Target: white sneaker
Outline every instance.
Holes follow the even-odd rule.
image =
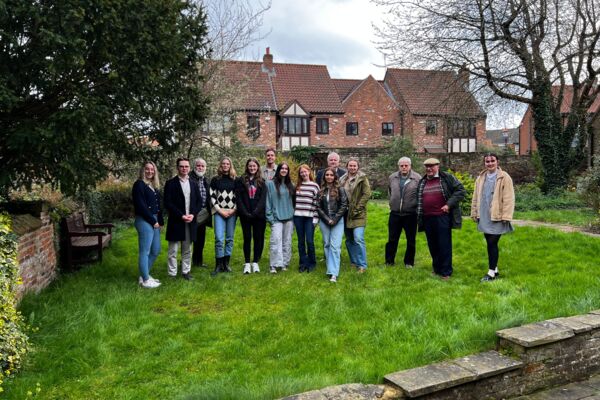
[[[337,282],[337,277],[334,275],[332,275],[329,281],[335,283]]]
[[[151,289],[152,288],[156,288],[160,286],[161,285],[160,283],[150,279],[146,280],[148,281],[142,281],[141,285],[142,287]]]
[[[272,266],[270,268],[270,273],[272,274],[276,274],[277,272],[276,267]]]
[[[258,263],[254,262],[251,265],[253,273],[259,273],[260,271]]]
[[[243,274],[250,274],[251,272],[251,264],[249,263],[245,263],[243,269]]]
[[[281,269],[281,271],[287,271],[288,270],[287,266],[282,266]]]
[[[160,280],[156,279],[151,276],[149,276],[149,280],[153,281],[160,284]],[[143,282],[143,278],[140,276],[138,280],[139,284],[141,285]]]

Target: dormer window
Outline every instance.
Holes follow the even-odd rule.
[[[294,102],[286,108],[282,114],[281,121],[282,119],[281,130],[284,135],[310,135],[309,123],[310,119],[309,113],[305,111],[299,103]]]

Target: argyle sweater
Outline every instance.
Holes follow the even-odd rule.
[[[236,209],[235,188],[235,180],[228,176],[217,177],[212,178],[210,185],[210,194],[213,214],[217,212],[220,209]]]

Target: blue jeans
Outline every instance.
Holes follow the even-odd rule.
[[[235,229],[237,217],[234,215],[224,219],[220,214],[216,213],[214,219],[215,249],[215,258],[221,258],[225,256],[231,256],[232,252]]]
[[[311,270],[316,266],[316,261],[314,241],[314,226],[312,217],[308,217],[294,216],[293,218],[298,240],[299,264]]]
[[[138,233],[138,253],[139,251],[138,266],[140,275],[145,281],[149,279],[149,274],[153,264],[161,251],[160,229],[156,229],[141,217],[136,215],[134,225]]]
[[[360,268],[367,268],[366,247],[364,236],[365,228],[363,225],[362,227],[350,228],[345,228],[346,244],[347,249],[351,263],[356,266]]]
[[[319,222],[324,244],[324,253],[326,258],[327,274],[332,275],[337,277],[339,275],[340,265],[341,244],[344,231],[344,222],[342,217],[337,224],[333,226],[327,224],[322,220]]]

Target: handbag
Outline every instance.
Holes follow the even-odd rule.
[[[210,218],[210,214],[206,208],[202,208],[200,212],[199,211],[196,218],[198,224],[202,224],[206,223],[209,219]]]

